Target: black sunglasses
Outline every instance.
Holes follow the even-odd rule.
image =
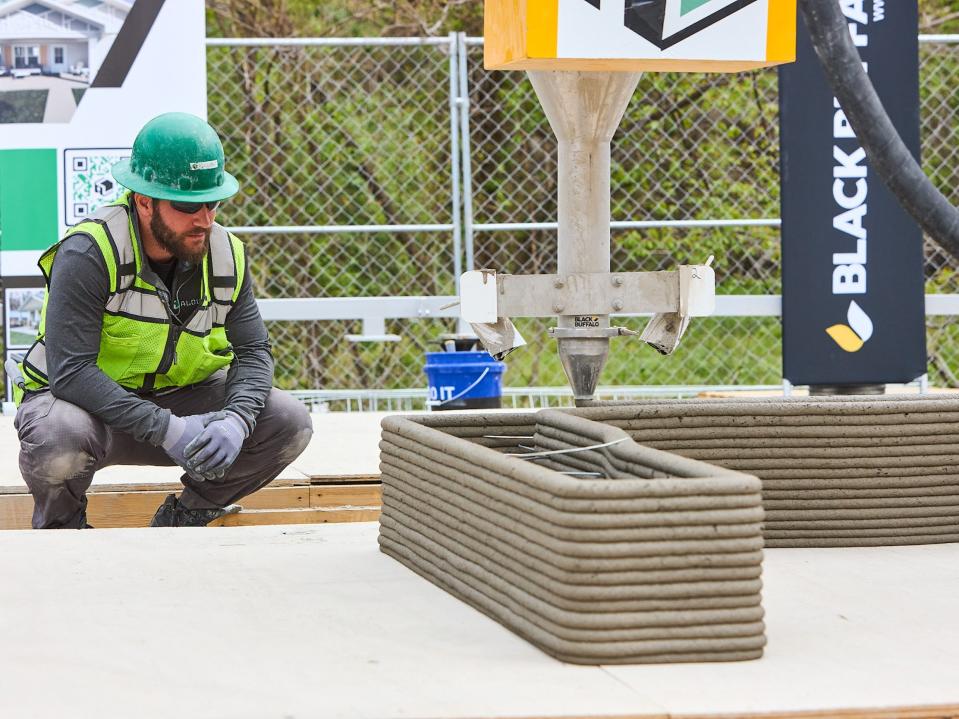
[[[193,215],[199,212],[205,205],[210,211],[215,211],[221,203],[218,201],[202,203],[197,203],[174,201],[170,201],[170,204],[173,209],[181,213]]]

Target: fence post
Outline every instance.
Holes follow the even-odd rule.
[[[465,249],[466,255],[466,267],[468,271],[474,269],[472,182],[470,125],[470,100],[467,45],[466,33],[458,33],[459,69],[459,95],[458,102],[460,115],[463,185]]]
[[[460,145],[458,115],[458,35],[454,32],[449,32],[449,96],[451,159],[451,178],[452,232],[454,263],[454,278],[455,294],[459,295],[460,288],[459,284],[462,271],[462,239],[461,206],[462,199],[460,187]]]

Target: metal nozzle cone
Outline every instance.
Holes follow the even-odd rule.
[[[589,339],[562,339],[558,340],[560,358],[566,372],[576,400],[589,400],[593,398],[600,375],[608,359],[609,347],[609,338],[591,338]]]

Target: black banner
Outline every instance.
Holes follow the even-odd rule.
[[[796,63],[780,67],[783,326],[783,375],[790,383],[804,385],[877,384],[912,381],[926,372],[922,233],[874,172],[828,86],[804,25],[800,22]],[[908,148],[919,158],[918,1],[843,0],[842,5],[854,40],[882,102]]]

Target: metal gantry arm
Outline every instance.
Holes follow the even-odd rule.
[[[576,318],[595,315],[676,313],[692,317],[712,315],[715,307],[713,269],[706,265],[680,266],[678,271],[615,273],[531,275],[500,274],[493,270],[480,270],[464,273],[461,279],[464,320],[473,323],[492,322],[501,317],[549,317],[558,315]]]

